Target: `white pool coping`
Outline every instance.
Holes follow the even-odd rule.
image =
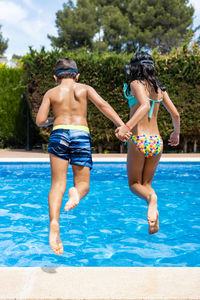
[[[46,162],[46,163],[50,162],[49,157],[41,158],[43,157],[23,157],[25,158],[19,157],[0,157],[0,162],[6,163],[15,162],[34,162],[32,163]],[[200,162],[200,157],[162,157],[160,161],[163,162]],[[93,162],[126,162],[126,157],[93,157]]]
[[[17,299],[24,300],[32,299],[30,300],[77,299],[118,299],[123,300],[127,299],[132,300],[157,300],[166,299],[170,300],[175,299],[180,300],[184,300],[188,299],[193,300],[200,299],[200,268],[158,268],[148,268],[133,267],[127,268],[121,267],[68,267],[42,268],[38,267],[32,268],[0,268],[0,300],[12,300]]]

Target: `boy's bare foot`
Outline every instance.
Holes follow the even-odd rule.
[[[149,225],[149,234],[153,234],[159,231],[159,219],[158,221],[159,214],[157,208],[157,198],[156,194],[152,194],[150,197],[150,200],[148,204],[148,208],[147,217]]]
[[[50,223],[50,229],[49,240],[50,246],[55,253],[55,254],[59,255],[63,253],[63,246],[62,242],[60,238],[59,228],[59,224],[56,220],[52,220]]]
[[[65,206],[65,211],[67,211],[75,207],[79,204],[80,199],[77,189],[74,187],[73,187],[69,189],[69,199]]]

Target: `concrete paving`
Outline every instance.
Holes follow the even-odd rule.
[[[87,268],[83,267],[79,268],[68,267],[48,268],[40,268],[0,268],[0,299],[4,300],[25,299],[39,300],[46,299],[121,299],[139,300],[142,299],[146,300],[175,299],[181,300],[192,299],[200,299],[200,268],[117,268],[119,267],[107,268]]]
[[[26,162],[30,161],[37,162],[37,161],[42,162],[49,162],[49,154],[44,152],[40,150],[37,150],[27,151],[19,149],[14,150],[4,149],[0,149],[0,162],[8,161],[11,162],[17,161],[22,162]],[[183,153],[179,154],[173,153],[175,154],[163,154],[161,158],[161,161],[195,161],[200,162],[200,153],[189,153],[187,154]],[[112,162],[114,161],[118,161],[125,162],[126,160],[127,154],[121,154],[113,153],[115,154],[110,153],[112,154],[93,154],[93,161],[95,162],[108,161]]]

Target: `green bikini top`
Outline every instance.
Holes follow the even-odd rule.
[[[138,102],[137,98],[130,95],[129,91],[128,90],[128,84],[126,83],[124,83],[124,85],[123,89],[125,98],[128,99],[128,103],[130,108]],[[152,103],[149,113],[149,118],[151,119],[154,108],[154,104],[157,103],[159,103],[163,101],[163,99],[158,100],[154,100],[150,98],[148,98]]]

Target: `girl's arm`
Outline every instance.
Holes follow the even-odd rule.
[[[115,111],[110,105],[110,104],[103,99],[92,87],[88,86],[88,98],[101,112],[117,126],[121,126],[125,124],[124,123],[119,116]],[[130,138],[131,134],[131,133],[127,131],[124,135],[119,137],[122,141],[124,141]]]
[[[139,105],[138,109],[135,112],[131,118],[126,124],[127,125],[122,126],[115,131],[117,135],[118,134],[122,134],[125,133],[129,130],[133,130],[132,129],[146,114],[150,109],[150,104],[148,98],[146,94],[145,86],[139,81],[136,80],[131,83],[131,89],[136,97],[138,101]]]
[[[36,119],[36,124],[41,127],[50,125],[50,121],[52,124],[53,118],[48,118],[48,116],[50,108],[50,101],[49,92],[48,92],[44,95],[43,100],[37,114]]]
[[[177,110],[167,93],[168,92],[164,92],[163,95],[163,103],[165,107],[170,114],[171,115],[174,128],[174,132],[170,135],[169,144],[169,145],[173,146],[177,146],[179,143],[180,125],[180,116]]]

